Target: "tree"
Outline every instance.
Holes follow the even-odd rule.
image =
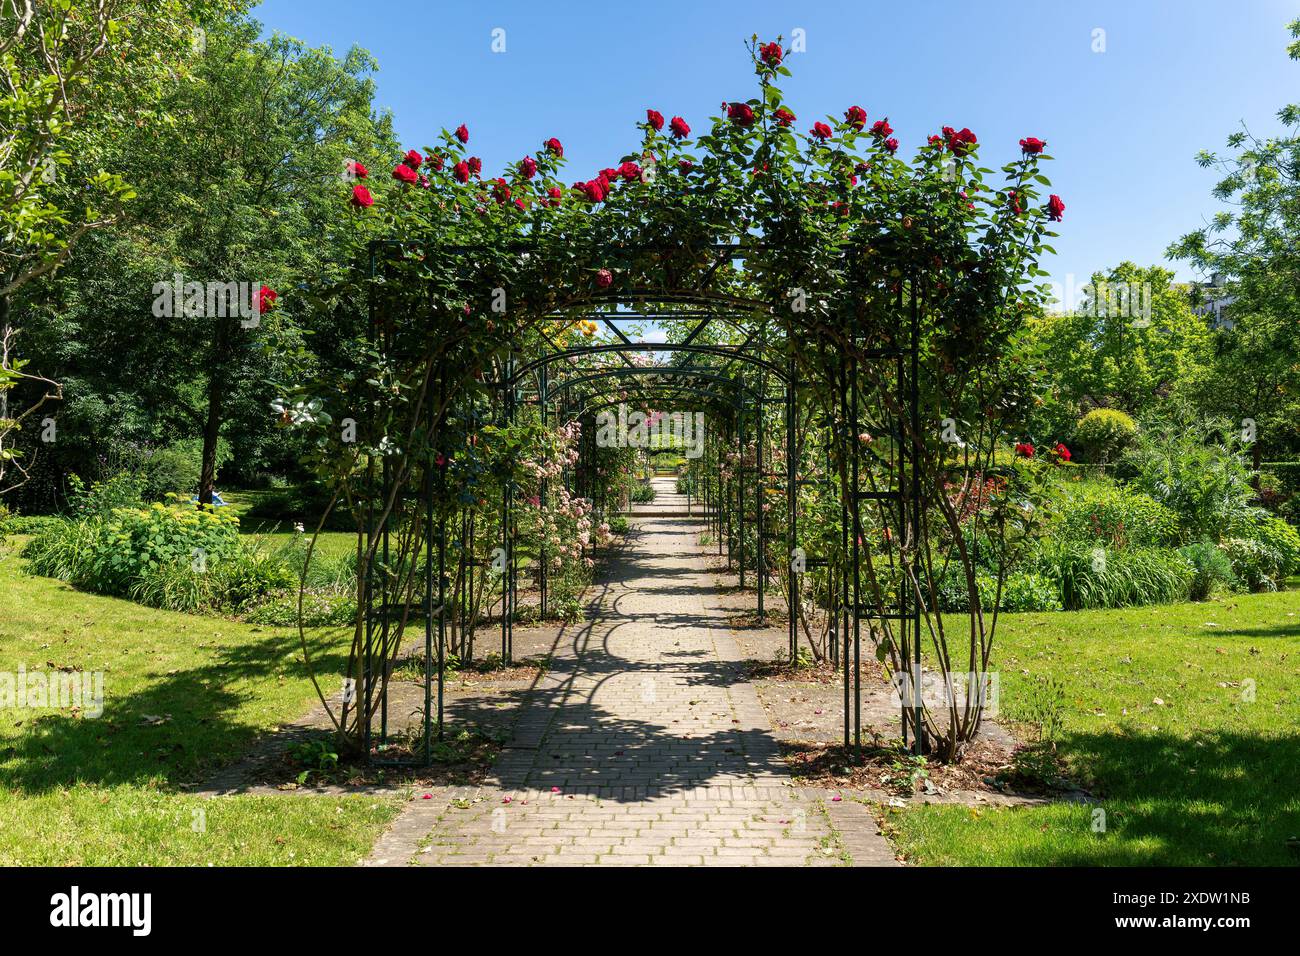
[[[1186,294],[1173,283],[1173,273],[1158,266],[1144,267],[1126,261],[1104,273],[1093,274],[1090,294],[1081,306],[1067,312],[1046,314],[1031,321],[1022,349],[1034,361],[1043,382],[1043,404],[1036,415],[1036,426],[1044,432],[1039,438],[1068,438],[1080,417],[1094,407],[1116,408],[1139,418],[1184,380],[1195,375],[1208,354],[1209,335],[1204,322],[1190,310]]]
[[[260,40],[261,26],[238,16],[207,25],[202,50],[194,53],[185,82],[174,85],[158,104],[168,123],[126,126],[103,150],[139,190],[119,228],[87,238],[57,278],[39,283],[24,300],[31,343],[64,381],[69,423],[61,452],[66,467],[93,468],[105,444],[160,443],[202,436],[203,493],[212,493],[220,445],[228,442],[249,473],[268,464],[292,463],[292,446],[274,433],[269,384],[310,368],[315,359],[311,346],[328,348],[329,331],[310,341],[300,326],[301,309],[292,282],[331,268],[339,228],[351,213],[332,200],[350,159],[372,164],[372,143],[392,144],[388,118],[372,113],[371,57],[356,49],[341,59],[283,37]],[[243,282],[243,305],[264,285],[279,292],[276,307],[257,317],[240,316],[233,307],[209,315],[206,295],[197,310],[187,310],[174,291],[177,276],[211,290],[216,283]]]
[[[1169,256],[1187,260],[1206,275],[1218,274],[1227,281],[1226,292],[1232,295],[1229,326],[1216,331],[1214,354],[1206,374],[1194,383],[1194,398],[1243,426],[1243,433],[1255,439],[1251,452],[1257,469],[1264,449],[1292,452],[1300,442],[1300,366],[1294,359],[1300,348],[1300,233],[1300,105],[1291,104],[1277,111],[1283,130],[1262,139],[1244,127],[1228,136],[1226,155],[1203,150],[1196,162],[1223,175],[1211,194],[1230,208],[1217,212],[1209,224],[1182,237],[1169,248]],[[1300,19],[1290,23],[1289,57],[1300,61]]]

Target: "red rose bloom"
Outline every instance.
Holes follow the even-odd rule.
[[[1055,446],[1055,450],[1058,456],[1063,460],[1068,462],[1072,459],[1072,455],[1068,448],[1061,443],[1057,442]]]
[[[728,117],[734,122],[743,127],[747,127],[753,124],[755,117],[752,109],[748,104],[736,102],[729,105],[728,110]]]
[[[1052,194],[1049,199],[1048,207],[1049,217],[1052,221],[1061,221],[1066,206],[1058,195]]]
[[[428,156],[425,161],[429,168],[435,171],[442,171],[444,164],[444,157],[440,154],[435,153]]]
[[[481,159],[477,157],[470,157],[467,161],[469,170],[472,174],[477,175],[481,174],[482,164]]]
[[[584,183],[576,184],[576,188],[583,192],[588,199],[593,202],[601,202],[607,197],[608,191],[607,183],[604,179],[598,178]]]
[[[498,178],[493,181],[493,194],[498,204],[502,204],[511,198],[511,190],[504,178]]]
[[[560,205],[562,200],[562,190],[558,187],[551,187],[548,191],[548,197],[547,204],[552,207],[556,207]]]
[[[523,177],[530,180],[535,176],[537,169],[537,162],[531,157],[525,157],[520,163],[520,172]]]
[[[404,163],[395,167],[392,173],[393,178],[408,184],[412,184],[416,182],[418,178],[416,171]]]
[[[892,154],[896,153],[899,146],[899,142],[897,138],[892,138],[892,137],[884,141],[885,149]]]
[[[928,137],[928,145],[939,145],[944,142],[943,137],[936,134],[933,134]]]
[[[612,284],[613,280],[611,272],[607,269],[602,269],[597,272],[596,281],[599,287],[603,288],[607,288]]]
[[[784,55],[782,47],[779,43],[773,41],[760,46],[760,55],[763,61],[769,66],[774,67],[780,64]]]
[[[646,109],[647,123],[656,131],[661,131],[664,124],[664,118],[662,114],[653,109]]]
[[[871,133],[879,138],[884,139],[889,137],[894,131],[890,125],[887,118],[875,122],[871,128]]]
[[[866,111],[859,106],[853,105],[845,113],[845,121],[850,125],[861,130],[865,124],[867,117]]]
[[[464,161],[459,161],[453,168],[454,177],[462,184],[467,183],[470,177],[470,172],[468,164]]]
[[[349,161],[346,166],[346,170],[349,175],[358,179],[365,179],[369,175],[367,167],[360,163],[355,161]]]
[[[1028,137],[1018,141],[1021,147],[1023,152],[1028,155],[1036,155],[1042,153],[1046,147],[1046,142],[1034,137]]]
[[[977,137],[968,127],[956,132],[950,127],[944,127],[944,134],[947,140],[948,147],[955,156],[965,156],[977,143]]]
[[[796,120],[796,115],[784,107],[780,107],[773,113],[774,117],[781,126],[788,126]]]
[[[403,160],[403,163],[413,169],[418,169],[422,163],[424,158],[421,153],[412,149],[407,152]]]
[[[1023,442],[1016,444],[1014,449],[1016,454],[1023,457],[1032,458],[1035,451],[1033,443]]]
[[[359,183],[353,186],[350,203],[359,208],[367,208],[373,205],[373,199],[368,189]]]
[[[467,127],[463,124],[456,129],[455,134],[456,138],[463,144],[467,143],[469,138],[469,133]]]
[[[824,140],[830,138],[832,134],[830,127],[826,124],[819,121],[815,123],[813,127],[810,131],[812,135]]]
[[[679,116],[674,116],[670,122],[670,129],[674,137],[681,139],[689,136],[691,129],[684,119]]]
[[[527,206],[525,202],[520,198],[515,198],[513,201],[517,208],[522,211],[526,211]]]
[[[690,172],[694,165],[692,161],[684,159],[678,161],[678,168],[684,173]]]
[[[1020,215],[1023,210],[1017,191],[1013,189],[1009,189],[1007,195],[1008,204],[1015,215]]]
[[[544,146],[548,152],[558,157],[562,158],[564,154],[563,146],[557,138],[552,137],[545,142]]]
[[[641,174],[641,169],[639,165],[634,162],[628,161],[621,164],[617,171],[618,175],[627,181],[631,181],[639,178]]]
[[[259,313],[265,313],[275,306],[278,298],[278,292],[265,285],[261,285],[259,290],[258,307]]]

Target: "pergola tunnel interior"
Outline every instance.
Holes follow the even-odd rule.
[[[704,416],[698,456],[687,459],[683,481],[691,506],[743,591],[752,593],[760,626],[776,607],[787,618],[789,662],[812,637],[800,623],[810,605],[824,623],[823,654],[842,676],[844,746],[862,749],[862,658],[888,639],[906,679],[899,682],[904,745],[921,754],[926,746],[921,687],[922,591],[906,582],[919,574],[913,546],[924,506],[920,475],[910,462],[912,436],[919,435],[918,290],[904,282],[889,290],[897,333],[882,343],[855,337],[851,303],[821,321],[837,323],[853,348],[811,342],[788,298],[763,301],[718,290],[708,271],[679,287],[600,288],[559,302],[534,320],[535,335],[514,337],[489,361],[475,366],[452,354],[430,357],[427,410],[416,414],[424,441],[397,462],[386,458],[369,476],[375,493],[365,532],[366,551],[376,556],[359,583],[365,629],[358,689],[365,752],[382,761],[389,741],[389,677],[401,661],[418,660],[423,668],[422,740],[404,760],[427,763],[434,742],[453,729],[443,708],[449,654],[464,662],[490,652],[511,663],[522,579],[532,584],[543,621],[549,613],[549,556],[543,539],[536,554],[522,555],[519,544],[520,489],[507,481],[498,501],[456,499],[447,487],[447,466],[459,443],[530,417],[544,427],[577,424],[577,455],[558,474],[542,476],[540,498],[556,492],[590,501],[593,522],[608,521],[621,504],[602,495],[600,425],[621,408]],[[395,341],[402,325],[422,320],[407,301],[374,297],[369,324],[379,352]],[[735,275],[744,275],[746,249],[733,243],[711,251]],[[828,504],[838,513],[814,533],[805,511]],[[604,334],[576,341],[563,333],[577,322],[595,323]],[[372,273],[381,274],[390,244],[372,246]],[[501,532],[487,543],[476,529],[489,516]],[[405,573],[393,571],[394,553],[413,558]],[[864,569],[875,549],[892,567]],[[427,255],[466,256],[469,250],[443,248]],[[864,542],[869,512],[878,541]],[[422,624],[422,641],[403,636]]]

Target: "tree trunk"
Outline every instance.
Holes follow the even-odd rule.
[[[200,505],[211,505],[215,488],[217,449],[221,425],[221,417],[227,392],[226,363],[229,359],[227,346],[228,338],[227,321],[219,321],[215,330],[210,365],[210,374],[207,392],[207,414],[204,429],[200,479],[198,497]]]

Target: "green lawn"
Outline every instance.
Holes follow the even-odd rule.
[[[1012,715],[1024,706],[1036,677],[1053,677],[1066,687],[1065,723],[1058,743],[1073,776],[1100,798],[1093,804],[991,810],[956,807],[913,807],[886,812],[891,837],[912,862],[932,865],[1296,865],[1300,859],[1300,681],[1300,591],[1235,596],[1212,602],[1109,611],[1008,615],[1000,620],[996,658],[1003,709]],[[1105,811],[1105,833],[1093,832],[1094,808]]]
[[[294,629],[258,628],[221,619],[157,611],[126,601],[80,593],[62,582],[22,574],[15,548],[0,551],[0,671],[41,670],[63,667],[105,671],[103,716],[82,717],[60,710],[7,709],[0,713],[0,864],[335,864],[356,862],[396,811],[398,802],[365,797],[241,796],[206,799],[185,795],[179,785],[200,783],[216,768],[240,755],[259,734],[302,715],[314,701]],[[326,651],[321,634],[317,653],[322,672],[338,676],[343,663]]]

